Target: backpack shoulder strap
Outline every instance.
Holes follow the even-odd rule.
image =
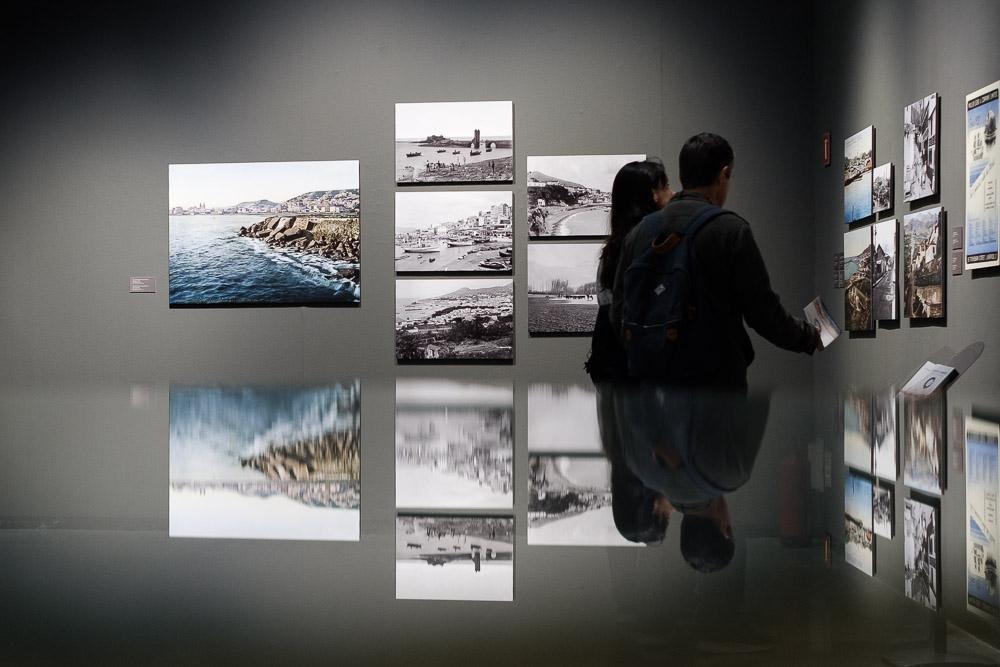
[[[689,237],[693,238],[702,227],[713,219],[726,212],[725,210],[717,206],[710,204],[703,208],[698,215],[694,217],[684,230],[683,235]]]

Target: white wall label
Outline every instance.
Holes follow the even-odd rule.
[[[156,281],[154,277],[130,277],[129,289],[130,293],[156,293]]]

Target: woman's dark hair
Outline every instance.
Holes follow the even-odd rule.
[[[653,190],[668,186],[668,178],[663,164],[658,158],[650,158],[643,161],[635,161],[628,163],[621,168],[615,177],[612,188],[610,223],[610,234],[601,252],[602,267],[599,279],[602,287],[611,287],[613,282],[623,241],[626,236],[643,217],[659,209],[653,197]]]

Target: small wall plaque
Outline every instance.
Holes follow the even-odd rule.
[[[964,248],[964,227],[960,226],[952,227],[952,243],[951,248],[954,250],[960,250]]]
[[[831,165],[832,158],[831,151],[831,137],[829,132],[825,132],[822,137],[822,163],[825,168]]]
[[[130,277],[129,289],[130,293],[156,293],[156,281],[154,277]]]
[[[964,269],[964,250],[960,249],[956,250],[952,250],[951,257],[951,274],[954,276],[962,276]]]

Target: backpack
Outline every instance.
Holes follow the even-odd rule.
[[[712,350],[708,349],[710,337],[697,330],[710,318],[707,313],[700,313],[694,283],[692,250],[694,237],[703,226],[726,211],[713,205],[706,205],[693,218],[682,232],[661,231],[644,251],[630,263],[623,277],[623,336],[630,376],[634,378],[653,378],[678,381],[693,380],[708,363]]]

